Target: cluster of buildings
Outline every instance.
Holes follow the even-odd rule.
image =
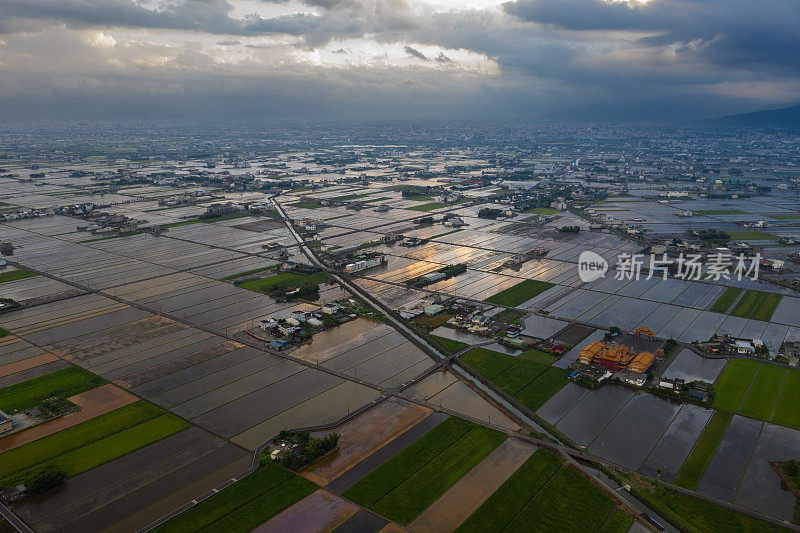
[[[354,319],[357,315],[349,312],[348,308],[336,302],[331,302],[321,306],[319,310],[311,312],[307,311],[294,311],[288,316],[284,318],[269,318],[260,321],[259,328],[276,338],[268,344],[274,349],[279,350],[287,349],[297,340],[310,336],[323,329]]]
[[[244,207],[233,202],[222,202],[220,203],[213,203],[208,206],[206,212],[207,216],[216,217],[236,213],[244,211]]]
[[[442,300],[439,296],[428,299],[420,300],[395,310],[401,317],[407,320],[412,320],[418,317],[433,317],[445,314],[448,318],[441,325],[460,331],[480,336],[495,337],[500,337],[511,345],[527,346],[528,343],[520,339],[521,327],[494,320],[486,314],[487,307],[457,299]]]
[[[97,211],[90,211],[80,217],[89,224],[76,226],[78,231],[85,231],[97,235],[112,235],[120,233],[127,233],[141,228],[149,224],[147,220],[138,220],[119,213],[109,213]]]
[[[0,222],[32,218],[37,218],[56,214],[56,209],[23,209],[18,211],[8,211],[0,213]]]
[[[198,203],[211,201],[214,197],[204,191],[193,191],[186,194],[177,195],[159,199],[158,205],[162,207],[175,207],[187,205],[192,205]]]
[[[712,384],[701,381],[694,381],[687,384],[684,379],[676,378],[671,379],[661,379],[658,384],[658,389],[671,392],[673,397],[684,398],[694,402],[705,403],[709,402],[712,389]]]
[[[0,212],[0,222],[23,219],[37,218],[58,215],[66,215],[79,217],[83,217],[99,207],[94,204],[88,203],[86,204],[81,204],[65,206],[56,206],[48,208],[32,209],[22,208],[18,210],[9,210]]]
[[[700,347],[709,354],[718,355],[737,355],[754,356],[759,355],[769,357],[769,351],[762,340],[757,338],[748,339],[746,338],[737,338],[726,334],[721,336],[713,335],[708,342],[699,343]]]
[[[354,273],[370,269],[382,265],[386,263],[386,258],[384,254],[375,254],[370,257],[359,259],[344,266],[344,271],[348,273]]]

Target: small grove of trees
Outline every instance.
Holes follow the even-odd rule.
[[[483,208],[479,210],[478,215],[479,218],[489,219],[493,220],[501,216],[503,211],[500,209],[490,208],[486,207],[488,208]]]
[[[665,343],[664,347],[664,351],[665,355],[669,356],[674,351],[677,346],[678,348],[678,343],[675,339],[669,338]]]
[[[618,326],[612,326],[609,331],[604,336],[604,341],[606,342],[610,342],[615,337],[620,334],[621,330]]]
[[[435,187],[425,186],[404,185],[397,188],[396,190],[400,190],[402,198],[410,198],[432,194],[440,190]]]
[[[283,287],[276,287],[268,294],[275,299],[278,300],[289,298],[310,299],[316,299],[319,295],[319,285],[316,283],[304,283],[295,288]]]
[[[43,492],[64,482],[68,476],[64,471],[54,466],[50,465],[42,468],[34,472],[25,480],[26,494],[38,494]]]
[[[443,273],[449,277],[457,275],[466,271],[468,266],[464,263],[460,263],[453,265],[449,265],[438,270],[438,272]]]
[[[559,231],[563,233],[578,233],[580,230],[580,226],[574,225],[566,225],[559,228]]]
[[[307,432],[294,432],[282,430],[277,438],[273,439],[273,443],[283,442],[296,445],[283,456],[280,460],[281,465],[290,470],[297,471],[314,462],[329,452],[337,447],[340,435],[336,433],[331,433],[323,437],[313,437]]]
[[[719,244],[724,244],[730,241],[731,239],[730,235],[726,232],[713,229],[705,229],[707,230],[702,230],[697,234],[700,240],[707,242]]]

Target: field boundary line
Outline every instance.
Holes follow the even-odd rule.
[[[737,294],[737,296],[731,304],[731,305],[722,313],[730,316],[729,314],[732,310],[745,295],[747,291],[743,289]]]
[[[763,364],[762,362],[757,368],[755,373],[754,373],[748,386],[740,401],[734,414],[739,414],[744,403],[751,389],[753,384],[757,378],[757,377]]]
[[[659,436],[656,442],[650,450],[647,455],[642,462],[636,469],[638,471],[647,461],[655,449],[661,441],[669,428],[673,424],[675,420],[683,410],[688,404],[683,404],[676,412],[675,414]]]
[[[759,429],[759,433],[752,450],[748,456],[748,459],[744,469],[743,470],[734,492],[734,496],[731,503],[735,502],[737,496],[745,475],[748,469],[753,456],[760,440],[763,430],[764,426],[766,422],[761,421],[761,425]]]
[[[785,384],[788,379],[789,374],[790,370],[786,367],[784,377],[777,395],[775,399],[770,413],[769,420],[764,422],[772,422],[773,417],[779,401],[782,395]]]
[[[714,411],[707,421],[699,435],[683,462],[676,475],[676,479],[688,460],[691,456],[701,439],[703,434],[710,424],[715,412],[724,417],[731,416],[723,431],[717,445],[714,449],[714,455],[715,453],[721,443],[725,433],[726,433],[734,415],[719,411]],[[697,482],[698,487],[712,459],[709,459],[702,471]],[[690,491],[695,492],[696,488],[694,489],[685,489]],[[677,487],[681,485],[673,485]],[[676,482],[673,479],[673,484]],[[713,455],[711,457],[713,460]]]
[[[514,521],[536,497],[540,493],[544,490],[546,486],[550,483],[559,471],[566,466],[565,463],[567,460],[567,456],[560,456],[560,454],[554,454],[558,457],[561,457],[561,463],[542,485],[541,485],[537,491],[530,496],[523,507],[505,524],[504,528]]]
[[[589,448],[597,439],[603,432],[616,418],[620,413],[638,394],[634,393],[614,414],[609,420],[599,431],[591,441],[584,447],[588,450]]]

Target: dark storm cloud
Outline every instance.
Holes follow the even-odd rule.
[[[517,0],[503,5],[505,11],[521,20],[559,27],[571,31],[624,31],[654,33],[640,40],[635,44],[645,47],[674,46],[676,54],[692,52],[717,65],[753,68],[781,68],[800,73],[800,2],[793,0],[654,0],[648,2],[609,2],[602,0]]]
[[[335,36],[357,36],[367,32],[398,30],[410,27],[409,17],[397,16],[406,9],[402,2],[375,3],[368,6],[355,0],[307,0],[306,5],[326,8],[322,15],[295,13],[268,18],[252,14],[237,20],[229,16],[233,6],[226,0],[192,0],[174,3],[160,10],[149,9],[129,0],[1,0],[0,5],[0,32],[13,32],[22,21],[45,21],[63,23],[73,28],[98,27],[120,27],[183,30],[242,36],[282,34],[312,36],[315,44],[323,43]]]
[[[182,0],[157,10],[141,6],[133,0],[0,0],[0,34],[46,29],[48,24],[59,23],[73,29],[90,28],[133,28],[192,31],[212,34],[239,36],[288,35],[302,37],[309,48],[317,48],[336,38],[360,37],[368,33],[373,34],[404,31],[418,27],[404,0],[377,2],[354,0],[306,0],[304,4],[323,8],[322,14],[292,13],[266,18],[252,13],[240,19],[230,17],[233,7],[228,0]],[[286,0],[279,0],[271,3],[282,4]]]
[[[409,55],[418,59],[422,60],[427,61],[428,59],[425,55],[416,49],[410,46],[406,45],[403,50]]]
[[[26,19],[58,21],[78,27],[95,26],[112,26],[177,29],[209,31],[213,33],[227,33],[223,29],[235,29],[243,26],[227,16],[232,6],[225,0],[213,0],[181,3],[159,11],[144,8],[130,0],[3,0],[0,4],[0,19],[7,30],[14,19]]]

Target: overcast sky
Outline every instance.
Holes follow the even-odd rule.
[[[697,118],[797,103],[800,99],[800,0],[516,0],[508,2],[475,0],[0,0],[0,120],[131,118],[363,119],[432,118],[437,119],[530,118],[577,109],[606,112],[619,109],[631,115]]]

